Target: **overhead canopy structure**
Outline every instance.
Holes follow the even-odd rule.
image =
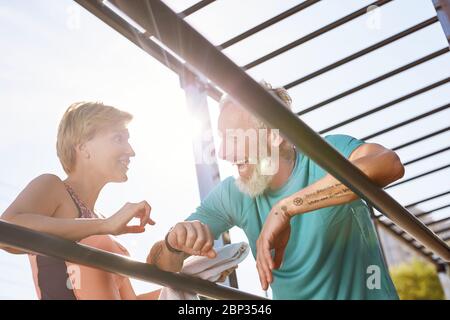
[[[448,42],[443,41],[429,42],[428,46],[419,45],[427,39],[442,33],[441,25],[431,2],[428,10],[412,10],[406,1],[344,1],[340,2],[310,0],[306,1],[286,1],[281,5],[267,2],[247,1],[244,6],[237,7],[235,1],[164,1],[177,11],[178,15],[193,26],[219,49],[257,81],[263,78],[275,85],[287,87],[294,101],[294,109],[300,118],[320,134],[345,133],[370,142],[378,142],[396,151],[404,162],[407,173],[403,179],[385,188],[390,194],[398,197],[405,208],[412,212],[443,240],[448,242],[450,234],[450,183],[442,183],[442,177],[450,174],[448,159],[450,153],[448,121],[435,120],[449,118],[449,67],[450,58]],[[178,26],[171,29],[175,34],[164,34],[158,22],[158,1],[143,1],[139,5],[125,1],[76,1],[181,76],[189,71],[201,78],[212,79],[182,56],[189,50],[180,37],[185,36]],[[379,224],[411,247],[438,263],[439,257],[379,212],[374,212]],[[207,93],[217,100],[225,89],[209,81],[205,81]],[[180,52],[174,52],[167,40],[171,35]],[[406,17],[400,20],[399,11]],[[352,36],[351,44],[345,41]],[[197,50],[200,56],[205,49]]]
[[[447,13],[439,1],[433,1],[441,16],[437,16],[433,3],[424,0],[419,10],[413,10],[408,0],[350,1],[264,1],[250,0],[243,2],[206,0],[201,1],[155,0],[130,1],[124,0],[74,0],[183,78],[187,75],[201,84],[208,95],[217,101],[224,91],[230,94],[245,107],[270,125],[277,128],[303,152],[367,201],[375,209],[373,215],[379,225],[438,266],[450,262],[450,251],[447,243],[450,238],[450,132],[449,120],[450,58],[449,47],[440,23]],[[381,190],[318,135],[344,133],[369,142],[379,143],[397,152],[407,168],[405,177]],[[255,81],[264,78],[276,86],[285,86],[293,98],[295,115],[281,106],[281,102],[266,91]]]

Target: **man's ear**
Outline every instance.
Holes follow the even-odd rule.
[[[270,129],[269,132],[269,140],[272,146],[274,147],[278,147],[283,143],[284,139],[280,134],[278,129]]]

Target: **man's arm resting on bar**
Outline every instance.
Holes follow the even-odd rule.
[[[284,211],[290,216],[304,213],[326,207],[344,204],[358,199],[357,195],[331,175],[327,174],[326,176],[312,184],[289,197],[282,200],[275,210]],[[357,167],[371,180],[380,187],[384,187],[404,176],[404,168],[399,158],[396,153],[377,144],[363,144],[352,152],[349,158],[350,162]]]
[[[355,200],[359,197],[343,184],[331,175],[327,175],[305,188],[282,200],[273,207],[266,220],[257,242],[257,267],[263,289],[266,290],[273,279],[271,270],[279,268],[282,262],[284,254],[290,235],[290,219],[295,215],[305,213],[326,207],[341,205]],[[379,186],[383,187],[404,176],[404,168],[396,153],[378,144],[366,143],[355,149],[349,157],[349,161],[358,168],[371,180]],[[270,252],[274,248],[275,254],[273,259]]]

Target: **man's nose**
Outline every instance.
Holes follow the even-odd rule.
[[[219,146],[219,150],[218,155],[220,159],[225,160],[226,160],[225,157],[226,153],[224,144],[222,141]]]
[[[225,143],[221,142],[220,144],[219,151],[219,157],[220,159],[233,162],[235,157],[233,154],[227,154],[228,151],[225,146]],[[233,149],[232,147],[231,149]]]

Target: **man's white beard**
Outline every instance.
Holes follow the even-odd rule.
[[[262,166],[264,165],[264,161],[258,160],[257,164],[255,165],[252,173],[249,179],[244,182],[240,177],[235,180],[235,183],[239,190],[244,193],[247,194],[253,198],[260,195],[264,193],[264,191],[268,188],[270,183],[272,180],[274,175],[262,174]]]

